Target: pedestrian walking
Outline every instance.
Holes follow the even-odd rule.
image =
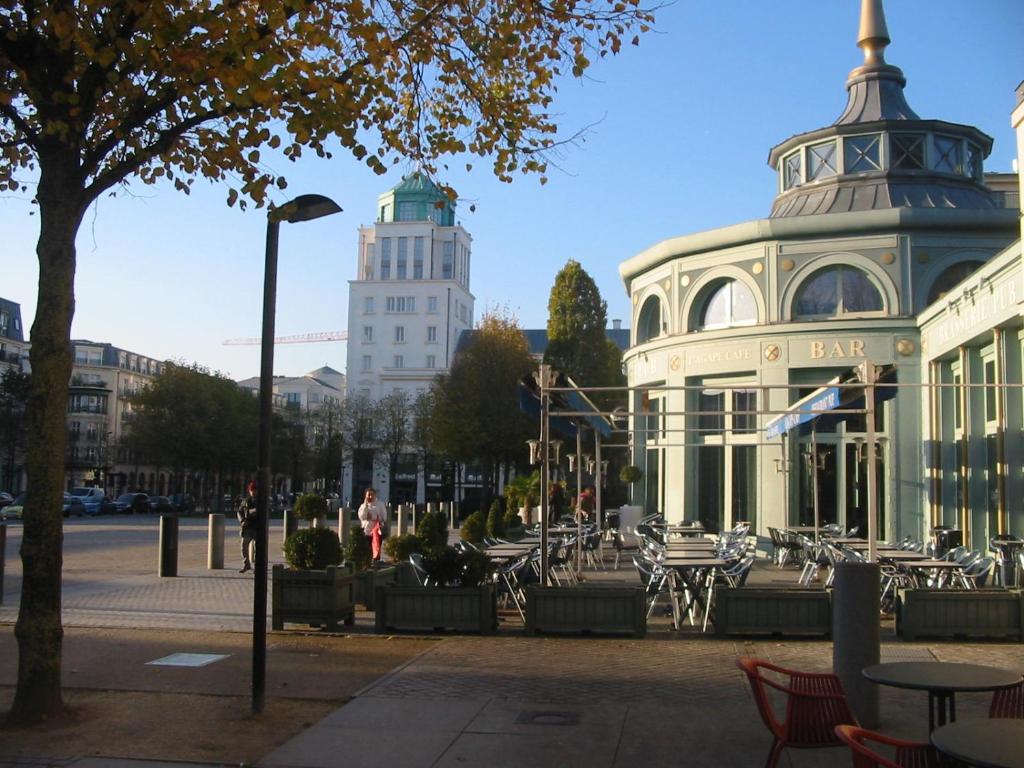
[[[375,488],[368,488],[365,493],[363,504],[359,507],[358,515],[364,534],[370,539],[373,564],[379,564],[381,553],[381,543],[385,533],[385,528],[387,521],[387,511],[385,505],[378,499]]]
[[[241,548],[243,561],[243,565],[239,572],[243,573],[252,569],[252,561],[250,557],[250,550],[255,554],[256,529],[257,523],[256,498],[257,487],[255,482],[250,482],[247,487],[247,493],[238,506],[237,511],[237,517],[240,527]]]

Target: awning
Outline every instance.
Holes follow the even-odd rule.
[[[551,393],[549,412],[549,425],[551,429],[567,438],[575,438],[578,422],[608,438],[612,433],[611,423],[600,413],[598,408],[581,391],[560,391]],[[532,375],[521,378],[519,385],[520,407],[526,414],[540,418],[541,412],[540,391]],[[561,388],[578,386],[567,376],[559,373],[555,386]],[[586,413],[586,416],[560,416],[559,411],[574,414]]]
[[[780,436],[801,425],[817,418],[822,412],[839,407],[840,399],[840,389],[835,386],[825,386],[802,398],[791,406],[790,411],[775,418],[767,424],[765,437],[771,439]],[[829,383],[838,383],[838,378]]]

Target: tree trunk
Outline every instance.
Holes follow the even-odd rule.
[[[39,264],[38,302],[31,332],[30,360],[32,369],[28,409],[29,427],[27,454],[28,485],[21,550],[23,577],[20,607],[15,629],[19,650],[17,686],[9,720],[15,722],[33,722],[58,715],[63,709],[61,690],[61,654],[63,630],[61,620],[62,519],[62,487],[65,461],[67,397],[73,359],[69,342],[74,306],[75,238],[83,211],[81,184],[74,152],[60,155],[41,155],[38,194],[41,233],[36,247]]]

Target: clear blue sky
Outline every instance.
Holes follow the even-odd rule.
[[[546,187],[526,176],[509,185],[496,182],[479,161],[471,175],[461,171],[464,161],[455,158],[448,181],[460,191],[459,219],[474,238],[472,280],[478,318],[488,306],[508,306],[525,327],[545,327],[548,292],[554,276],[569,257],[579,260],[595,279],[614,317],[629,323],[628,301],[618,274],[619,263],[661,239],[767,216],[775,191],[775,174],[765,165],[769,149],[789,136],[830,124],[845,107],[845,76],[863,60],[855,46],[860,0],[682,0],[658,13],[657,31],[562,89],[557,106],[566,133],[594,123],[582,144],[565,150]],[[222,347],[225,338],[260,335],[265,214],[226,208],[226,190],[198,181],[188,197],[168,187],[135,185],[113,197],[104,197],[86,214],[79,238],[74,337],[108,342],[151,357],[193,360],[238,379],[259,373],[259,347]],[[975,125],[996,140],[985,170],[1009,172],[1016,148],[1009,122],[1016,86],[1024,77],[1024,0],[886,0],[891,43],[886,60],[904,69],[908,101],[920,116]],[[402,166],[383,178],[338,153],[334,159],[275,164],[290,182],[279,202],[309,191],[329,195],[344,208],[344,214],[282,228],[277,323],[278,335],[345,329],[348,282],[355,275],[357,226],[372,223],[378,195],[400,181]],[[34,250],[38,221],[27,195],[0,195],[0,296],[20,302],[26,328],[34,318],[37,272]],[[345,370],[344,343],[277,345],[276,372],[297,375],[325,364]]]

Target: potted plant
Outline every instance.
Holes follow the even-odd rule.
[[[487,522],[483,514],[479,510],[469,515],[463,523],[460,530],[460,535],[462,539],[474,544],[481,543],[487,532]]]
[[[319,495],[314,493],[307,493],[300,496],[297,500],[294,507],[294,512],[297,518],[309,521],[313,527],[317,526],[321,520],[325,519],[328,509],[328,505],[326,499]]]
[[[328,630],[336,631],[341,620],[347,625],[354,623],[353,578],[351,565],[342,566],[342,550],[336,534],[327,527],[302,529],[289,536],[284,545],[284,555],[289,568],[277,564],[272,568],[272,626],[274,630],[282,630],[285,622],[324,625]]]
[[[630,497],[632,500],[633,494],[633,485],[643,477],[643,473],[641,469],[634,465],[626,465],[619,471],[619,479],[630,486]]]
[[[380,633],[393,630],[438,631],[446,630],[492,632],[497,628],[496,592],[492,577],[494,567],[491,559],[484,554],[472,549],[462,551],[447,546],[428,550],[422,561],[428,577],[429,586],[410,586],[392,585],[379,588],[375,599],[376,611],[376,631]]]
[[[533,521],[533,511],[539,501],[539,472],[535,472],[529,475],[518,475],[505,487],[506,507],[510,510],[518,510],[518,514],[524,525],[530,525]]]

